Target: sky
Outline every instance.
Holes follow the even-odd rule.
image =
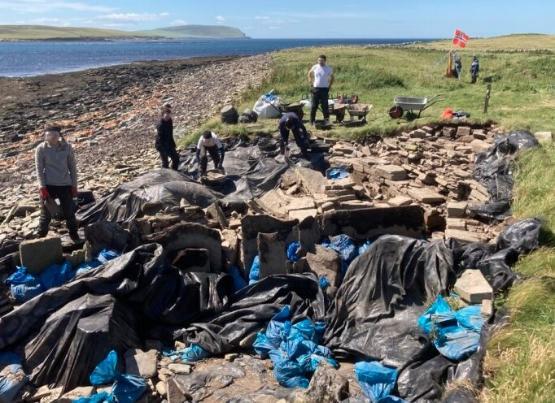
[[[0,24],[31,24],[67,26],[97,27],[130,30],[141,30],[176,25],[194,24],[225,25],[237,27],[253,38],[448,38],[457,27],[473,37],[492,36],[513,33],[555,33],[555,1],[551,0],[380,0],[163,0],[156,1],[138,0],[16,0],[12,1],[0,0]]]

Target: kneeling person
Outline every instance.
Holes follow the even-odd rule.
[[[308,154],[307,150],[308,146],[308,140],[309,136],[306,128],[299,117],[293,112],[288,112],[283,115],[279,122],[279,129],[281,138],[280,145],[280,150],[282,154],[285,154],[289,139],[289,133],[292,132],[296,143],[301,150],[303,157],[307,158]]]
[[[225,152],[223,145],[216,134],[210,131],[205,131],[201,136],[198,142],[196,152],[197,159],[200,163],[201,176],[205,175],[207,171],[208,159],[208,154],[213,159],[215,169],[222,169]]]

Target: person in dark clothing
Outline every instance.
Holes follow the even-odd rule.
[[[480,66],[479,65],[479,61],[477,57],[475,56],[473,56],[473,60],[470,68],[471,78],[471,83],[476,83],[479,73]]]
[[[72,198],[77,196],[77,173],[75,157],[71,145],[62,138],[60,127],[50,127],[45,130],[45,141],[39,144],[36,149],[35,156],[36,170],[40,188],[41,210],[39,221],[38,233],[39,237],[45,237],[48,233],[52,215],[49,209],[55,199],[59,200],[61,210],[66,222],[70,237],[74,243],[81,242],[78,232],[78,226],[75,214],[75,206]]]
[[[198,142],[196,150],[196,157],[200,164],[201,177],[202,176],[206,175],[208,162],[208,154],[213,159],[215,169],[223,169],[223,163],[225,155],[225,149],[223,145],[216,134],[210,131],[204,131]]]
[[[179,164],[179,154],[177,153],[176,146],[173,136],[173,123],[171,115],[171,109],[167,106],[165,106],[162,111],[161,119],[157,126],[157,132],[155,144],[155,148],[159,152],[162,162],[162,168],[169,168],[169,157],[172,162],[172,169],[178,170]]]
[[[312,94],[310,119],[310,123],[314,126],[316,119],[316,114],[319,106],[321,105],[324,118],[324,125],[328,125],[329,121],[329,103],[328,105],[329,92],[334,81],[333,69],[326,64],[327,59],[325,55],[320,55],[318,59],[318,63],[313,66],[308,73],[308,79],[312,87]]]
[[[281,154],[285,154],[289,139],[289,133],[292,132],[296,143],[301,150],[303,157],[307,158],[308,156],[307,148],[309,135],[304,125],[298,115],[293,112],[284,113],[279,122],[279,129],[281,138],[280,143],[280,150]]]

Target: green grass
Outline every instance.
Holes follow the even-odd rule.
[[[527,51],[534,51],[551,52],[555,51],[555,35],[533,34],[515,34],[489,38],[483,38],[475,39],[471,38],[466,48],[460,51],[463,53],[470,53],[478,51],[491,51],[495,52],[518,51],[526,50]],[[413,46],[417,47],[421,47],[429,49],[435,49],[448,50],[452,48],[452,40],[446,40],[423,44],[418,44]]]
[[[274,69],[268,80],[260,87],[247,92],[238,103],[239,109],[251,108],[259,95],[273,89],[287,102],[297,102],[309,93],[309,84],[306,77],[307,69],[314,63],[320,53],[325,53],[335,71],[336,81],[331,94],[358,94],[361,102],[375,106],[368,116],[369,124],[360,128],[334,128],[326,135],[344,138],[359,139],[369,134],[388,134],[439,121],[442,111],[447,107],[470,112],[471,122],[479,124],[494,121],[508,129],[555,130],[555,83],[552,72],[555,67],[555,55],[530,53],[477,53],[481,61],[481,78],[476,85],[470,84],[468,70],[471,60],[471,54],[462,54],[464,78],[460,81],[444,77],[447,57],[445,51],[411,48],[328,47],[286,50],[273,54]],[[424,111],[421,118],[412,121],[390,119],[388,111],[393,104],[393,98],[398,95],[417,96],[432,96],[443,93],[446,99]],[[482,81],[484,77],[491,77],[493,81],[489,112],[485,115],[482,108],[487,85]],[[274,120],[260,122],[252,130],[274,131],[277,125]],[[232,126],[217,125],[221,134],[232,134],[237,129]]]
[[[239,109],[252,106],[261,93],[274,89],[288,101],[296,101],[309,91],[305,72],[320,53],[326,53],[336,72],[336,84],[332,93],[359,94],[361,102],[375,105],[368,126],[356,129],[337,128],[326,134],[352,140],[370,134],[387,134],[438,121],[441,111],[447,106],[471,112],[473,124],[493,121],[507,129],[528,129],[532,131],[555,131],[555,82],[553,78],[555,55],[549,52],[507,52],[509,40],[514,49],[527,49],[531,40],[545,49],[552,48],[554,36],[539,37],[525,34],[524,38],[508,37],[483,40],[481,52],[472,47],[462,53],[465,70],[464,81],[444,78],[445,50],[422,48],[377,48],[343,47],[281,51],[273,55],[273,74],[261,87],[249,90],[238,103]],[[507,307],[509,314],[509,323],[493,334],[488,344],[485,364],[486,384],[480,395],[481,400],[487,402],[553,402],[555,394],[555,236],[555,144],[523,153],[518,161],[513,209],[515,218],[538,217],[543,220],[542,247],[537,251],[520,259],[515,268],[522,278],[495,304]],[[395,95],[431,96],[445,93],[446,101],[425,111],[422,118],[411,122],[390,119],[387,112]],[[185,145],[198,137],[200,130],[208,128],[224,135],[235,135],[277,130],[276,121],[264,121],[251,125],[224,126],[215,118],[180,141]],[[486,85],[481,81],[475,85],[468,84],[468,67],[471,55],[470,50],[481,58],[482,77],[492,76],[493,88],[489,114],[483,114],[481,109]]]
[[[160,28],[148,31],[128,31],[94,28],[70,27],[61,27],[37,25],[0,25],[0,41],[5,40],[43,40],[64,39],[68,40],[85,39],[108,39],[141,38],[149,39],[160,38],[242,38],[246,35],[236,28],[224,26],[184,25],[184,26]]]
[[[509,311],[510,321],[508,325],[495,333],[489,342],[485,365],[487,380],[482,396],[485,402],[552,402],[555,395],[555,245],[553,235],[555,226],[555,148],[553,144],[524,154],[519,158],[516,179],[515,199],[513,205],[514,216],[518,218],[537,217],[543,219],[544,231],[542,238],[543,248],[521,259],[515,269],[524,279],[513,286],[504,302]]]

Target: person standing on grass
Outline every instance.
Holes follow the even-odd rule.
[[[41,211],[39,221],[38,233],[39,237],[45,237],[48,233],[51,220],[51,214],[47,207],[46,203],[49,198],[58,199],[60,203],[60,207],[66,222],[70,237],[74,243],[80,242],[73,198],[77,196],[77,173],[75,157],[71,145],[65,141],[61,135],[61,129],[56,126],[51,126],[44,131],[45,141],[37,146],[35,156],[36,172],[40,187],[39,191],[41,202]]]
[[[471,83],[476,84],[479,73],[480,66],[479,65],[479,61],[477,57],[478,56],[473,56],[473,60],[471,64],[470,70],[471,76]]]
[[[172,169],[178,170],[179,162],[179,154],[177,153],[175,141],[173,135],[173,123],[171,113],[171,106],[166,104],[162,109],[161,114],[161,118],[157,126],[157,133],[155,143],[155,149],[159,152],[162,162],[162,168],[169,168],[169,158],[172,162]]]
[[[324,117],[324,125],[329,125],[329,107],[328,102],[330,89],[334,81],[333,69],[327,65],[327,59],[325,55],[320,55],[318,59],[318,63],[313,66],[308,73],[308,79],[312,87],[312,101],[310,117],[310,122],[313,126],[315,124],[317,108],[321,105]]]
[[[308,158],[307,146],[309,135],[304,125],[298,115],[293,112],[284,113],[279,122],[280,140],[280,150],[281,154],[285,155],[289,139],[290,132],[292,132],[296,143],[301,150],[301,152],[304,158]]]

